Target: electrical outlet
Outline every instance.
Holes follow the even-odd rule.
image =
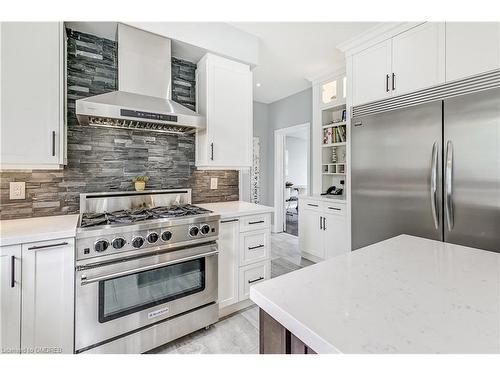
[[[212,177],[210,180],[210,189],[217,189],[218,183],[218,178],[216,177]]]
[[[25,199],[25,182],[10,182],[9,187],[9,198],[12,200]]]

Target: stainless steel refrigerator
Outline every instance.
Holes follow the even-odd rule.
[[[351,156],[352,248],[356,249],[401,234],[409,234],[492,251],[500,252],[500,87],[483,91],[451,97],[422,104],[353,118],[351,132]]]

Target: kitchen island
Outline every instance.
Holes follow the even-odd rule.
[[[250,297],[260,308],[260,349],[261,353],[426,353],[500,353],[500,254],[406,235],[402,235],[390,239],[282,276],[251,287]]]

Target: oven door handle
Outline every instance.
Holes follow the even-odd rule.
[[[212,256],[218,254],[218,250],[217,250],[195,255],[174,260],[147,266],[137,268],[130,270],[119,272],[111,274],[88,279],[85,274],[81,276],[81,286],[101,281],[103,281],[132,274],[157,268],[196,259]]]

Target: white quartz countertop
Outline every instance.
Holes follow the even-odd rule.
[[[195,204],[201,207],[212,211],[216,214],[221,215],[221,219],[233,218],[236,217],[249,215],[266,213],[270,213],[274,212],[274,208],[272,207],[257,204],[241,201],[232,201],[228,202],[224,202],[201,204]]]
[[[402,235],[258,284],[251,287],[250,298],[307,345],[319,353],[500,353],[500,254],[406,235]]]
[[[306,199],[327,202],[346,203],[346,200],[344,196],[330,195],[299,195],[299,199]]]
[[[59,216],[39,217],[26,219],[4,220],[0,220],[0,246],[49,240],[61,238],[75,237],[79,215],[61,215]]]

